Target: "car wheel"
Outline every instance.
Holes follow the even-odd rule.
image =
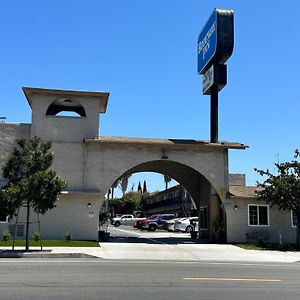
[[[117,220],[114,224],[115,227],[119,227],[120,226],[120,222],[118,221]]]
[[[189,233],[194,230],[193,229],[193,228],[190,224],[188,227],[187,225],[185,232]]]
[[[147,230],[151,231],[155,231],[156,230],[156,226],[154,225],[149,225],[149,229]]]

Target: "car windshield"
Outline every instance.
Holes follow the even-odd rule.
[[[169,220],[174,218],[174,215],[162,215],[161,218],[161,220]]]
[[[151,215],[151,216],[147,218],[150,220],[154,219],[158,217],[158,215]]]

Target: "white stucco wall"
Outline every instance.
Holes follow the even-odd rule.
[[[98,240],[98,222],[100,206],[100,201],[99,196],[78,195],[72,194],[74,195],[60,195],[59,199],[56,204],[56,208],[49,211],[44,215],[40,215],[41,233],[42,239],[65,239],[65,233],[71,231],[74,240]],[[3,229],[8,229],[10,224],[15,224],[15,217],[7,223],[0,223],[0,231],[2,235]],[[18,222],[26,222],[26,208],[21,208]],[[38,231],[38,223],[34,223],[30,225],[29,237],[31,238],[34,232]],[[30,222],[37,222],[37,216],[32,210],[31,212]],[[24,229],[24,235],[17,239],[25,239],[25,227]],[[93,217],[91,217],[91,213],[95,213]],[[91,207],[87,207],[90,202]]]
[[[34,93],[36,94],[31,95],[32,107],[32,136],[39,136],[46,140],[60,141],[65,142],[82,142],[84,138],[94,138],[98,136],[99,126],[99,115],[100,105],[97,99],[85,97],[84,101],[79,97],[74,96],[71,98],[83,105],[86,113],[86,117],[75,117],[53,116],[46,116],[47,109],[53,102],[63,97],[59,95],[49,95]]]
[[[276,243],[280,243],[280,234],[282,243],[295,243],[296,239],[296,228],[293,228],[291,224],[291,211],[279,211],[277,206],[270,208],[269,206],[269,226],[248,226],[248,205],[253,204],[264,205],[265,203],[261,201],[257,201],[252,199],[235,199],[230,202],[230,205],[226,205],[227,227],[227,236],[228,242],[241,242],[243,243],[247,241],[246,234],[252,231],[256,232],[261,231],[267,234],[269,238],[267,242]],[[235,211],[234,206],[238,206]]]
[[[106,193],[114,181],[130,169],[145,162],[161,160],[162,147],[156,146],[151,147],[147,145],[143,146],[134,146],[123,144],[113,144],[89,143],[87,147],[86,155],[87,159],[86,168],[86,178],[87,190],[97,189],[102,193]],[[201,174],[212,184],[214,188],[219,194],[221,199],[224,200],[228,186],[228,179],[227,150],[214,151],[212,150],[198,150],[179,149],[177,150],[167,149],[168,160],[180,163],[189,167],[195,170]]]

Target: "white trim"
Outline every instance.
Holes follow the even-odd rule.
[[[6,216],[6,221],[0,221],[0,224],[4,224],[8,223],[8,216]]]
[[[248,217],[248,226],[251,227],[269,227],[270,225],[270,220],[269,205],[265,204],[248,204],[248,213],[247,211]],[[268,217],[267,221],[269,223],[266,225],[259,225],[261,224],[255,225],[251,225],[250,223],[250,219],[249,208],[250,206],[263,207],[267,207],[267,219]],[[257,210],[257,219],[259,223],[259,210]]]
[[[296,226],[294,225],[293,224],[293,210],[291,210],[291,227],[293,228],[297,228],[297,224]],[[296,221],[297,223],[297,218]]]

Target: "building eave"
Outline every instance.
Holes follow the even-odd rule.
[[[32,101],[31,103],[31,95],[36,94],[51,95],[55,95],[69,97],[73,96],[88,97],[93,97],[98,99],[100,106],[100,113],[105,113],[107,108],[109,96],[109,92],[91,91],[67,90],[51,89],[42,88],[22,87],[23,92],[31,108]]]
[[[84,139],[85,143],[92,144],[112,144],[110,145],[117,144],[139,145],[152,146],[158,146],[172,148],[187,148],[185,147],[191,148],[214,149],[218,150],[227,149],[238,149],[243,150],[249,147],[248,146],[240,143],[234,142],[229,142],[221,141],[218,143],[212,143],[206,140],[179,139],[173,139],[151,138],[142,138],[122,137],[118,137],[103,136],[93,139]]]

